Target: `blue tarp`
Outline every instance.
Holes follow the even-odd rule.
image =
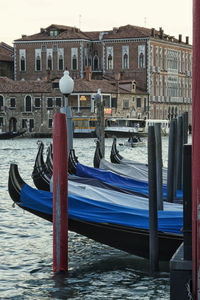
[[[80,196],[69,194],[68,199],[68,212],[69,218],[74,219],[88,221],[98,223],[106,223],[117,224],[131,227],[135,228],[148,229],[149,227],[149,211],[144,209],[135,208],[129,207],[125,205],[121,205],[100,201],[88,199]],[[33,188],[25,184],[21,192],[21,202],[20,206],[23,208],[28,208],[36,210],[47,214],[52,215],[53,207],[53,194],[49,192],[45,191],[41,191]],[[164,232],[181,234],[181,230],[183,225],[183,211],[158,211],[158,230]]]
[[[106,170],[96,168],[85,166],[79,163],[77,163],[76,171],[76,175],[82,177],[95,178],[115,186],[125,189],[137,192],[147,196],[149,195],[149,191],[148,184],[146,181],[137,180],[130,178],[125,177]],[[167,193],[167,187],[165,183],[163,186],[163,198],[166,199]],[[183,195],[182,191],[178,190],[180,191],[177,191],[177,199],[182,199]]]

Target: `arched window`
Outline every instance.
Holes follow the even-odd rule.
[[[20,60],[20,69],[21,71],[25,71],[26,66],[25,65],[25,58],[23,55]]]
[[[128,69],[128,56],[126,52],[123,57],[123,67],[124,69]]]
[[[40,71],[41,69],[41,59],[39,55],[36,57],[36,71]]]
[[[72,68],[73,70],[77,70],[77,59],[75,54],[72,59]]]
[[[59,70],[63,70],[64,68],[64,62],[63,57],[61,54],[59,57],[58,64],[58,68]]]
[[[108,57],[108,68],[110,71],[113,67],[112,66],[112,56],[111,53]]]
[[[27,95],[25,98],[25,112],[31,112],[32,110],[32,104],[31,106],[32,102],[31,96]]]
[[[95,55],[93,61],[94,70],[98,70],[99,68],[99,60],[97,55]]]
[[[48,70],[52,70],[52,58],[50,54],[48,57],[47,64],[47,68]]]
[[[144,55],[141,51],[139,58],[139,66],[140,68],[144,68]]]

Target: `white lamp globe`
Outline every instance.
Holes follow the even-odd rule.
[[[59,80],[59,88],[62,94],[67,95],[71,94],[74,88],[74,81],[69,75],[69,71],[66,69],[64,72],[64,73],[63,77]]]

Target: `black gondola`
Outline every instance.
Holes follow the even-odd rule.
[[[32,174],[32,178],[35,185],[38,189],[49,191],[49,185],[52,175],[52,169],[45,163],[43,159],[43,155],[44,145],[42,141],[38,141],[39,149],[38,147],[38,152],[36,157],[34,166]],[[50,162],[49,165],[50,167]]]
[[[23,135],[26,131],[27,130],[22,130],[24,131],[20,131],[12,132],[13,131],[7,132],[0,132],[0,139],[12,139]]]
[[[148,229],[143,229],[126,226],[117,224],[107,223],[98,223],[69,218],[69,230],[70,230],[83,235],[96,241],[127,252],[141,257],[148,258],[149,256],[149,233]],[[32,208],[29,208],[22,203],[22,199],[21,194],[22,190],[26,184],[21,177],[18,171],[18,168],[16,164],[11,164],[9,174],[8,189],[10,196],[15,203],[21,208],[30,212],[40,217],[49,221],[52,221],[52,215],[40,211],[33,208],[34,203],[34,199],[32,197]],[[159,232],[158,239],[159,237],[159,260],[169,260],[179,246],[182,242],[183,238],[181,234]]]

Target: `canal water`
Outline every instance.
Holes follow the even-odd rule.
[[[97,299],[169,299],[170,288],[169,283],[169,272],[168,263],[161,263],[160,272],[150,277],[148,261],[101,244],[80,235],[70,232],[69,237],[69,271],[67,275],[55,275],[52,270],[52,224],[17,207],[13,207],[13,203],[8,193],[8,175],[10,163],[17,163],[21,175],[25,182],[34,187],[31,176],[38,147],[36,139],[22,139],[0,140],[0,168],[1,172],[0,189],[0,299],[77,299],[82,299],[86,300]],[[95,147],[95,139],[74,139],[74,148],[79,160],[82,164],[92,166]],[[118,145],[126,140],[121,138],[117,142],[117,146],[123,156],[130,159],[147,162],[147,147],[127,148]],[[162,138],[164,166],[167,162],[167,148],[168,138]],[[106,159],[109,161],[112,139],[106,139],[105,151]],[[52,140],[43,138],[46,150]]]

